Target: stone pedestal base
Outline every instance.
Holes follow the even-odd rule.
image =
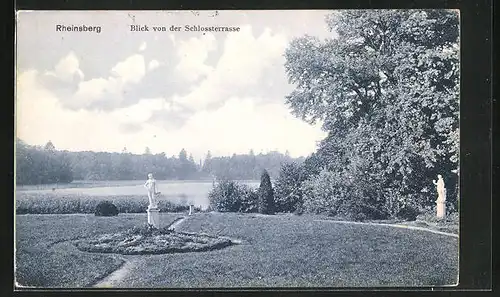
[[[159,209],[157,208],[149,208],[147,209],[148,217],[148,224],[153,225],[154,227],[158,229],[160,228],[159,213]]]
[[[436,212],[437,218],[444,218],[446,213],[446,207],[445,202],[436,201],[437,207],[437,214]]]

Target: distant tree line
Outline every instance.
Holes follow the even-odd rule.
[[[294,159],[288,155],[275,152],[255,155],[251,150],[249,154],[235,155],[228,157],[213,157],[209,151],[206,156],[204,162],[196,162],[191,154],[183,148],[177,156],[166,157],[165,153],[152,154],[150,148],[145,148],[144,154],[131,154],[125,147],[121,153],[83,151],[83,152],[58,151],[50,140],[44,147],[28,145],[18,138],[17,142],[16,161],[16,183],[20,185],[62,183],[68,183],[74,180],[144,180],[149,172],[154,173],[156,179],[186,180],[215,179],[229,178],[236,180],[258,180],[263,169],[267,168],[272,176],[277,177],[282,163],[293,161],[301,162],[302,158]]]

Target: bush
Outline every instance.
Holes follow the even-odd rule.
[[[118,209],[112,202],[108,201],[103,201],[99,203],[96,208],[95,213],[96,216],[117,216],[119,212]]]
[[[411,205],[407,205],[403,207],[402,207],[396,215],[396,216],[398,219],[402,219],[408,221],[415,221],[417,217],[419,214],[419,210],[415,207]]]
[[[257,194],[250,187],[238,183],[234,181],[224,179],[217,182],[209,193],[208,197],[210,204],[209,208],[221,212],[255,212],[257,209]]]
[[[349,199],[348,190],[344,185],[338,174],[324,170],[316,176],[314,176],[304,182],[302,186],[304,205],[304,210],[316,214],[338,215],[337,214],[343,201]]]
[[[304,170],[302,166],[295,163],[286,163],[281,166],[279,175],[274,186],[274,192],[276,211],[279,212],[295,212],[299,206],[303,201],[303,195],[301,187],[302,183],[305,179]]]
[[[388,215],[383,209],[382,198],[379,192],[367,183],[360,180],[354,180],[354,178],[345,178],[343,174],[329,171],[324,169],[316,176],[314,176],[305,181],[302,186],[304,205],[305,211],[317,214],[325,214],[329,216],[336,216],[351,220],[361,221],[367,219],[385,219]]]
[[[240,197],[241,201],[240,205],[239,212],[248,213],[254,213],[258,211],[258,200],[259,198],[257,192],[248,186],[246,185],[240,185],[241,196]]]
[[[303,206],[300,204],[298,204],[295,209],[293,213],[294,215],[298,215],[298,216],[302,215],[304,211],[303,210]]]
[[[432,223],[453,224],[459,224],[459,212],[455,212],[447,214],[444,218],[437,218],[436,213],[435,207],[432,209],[430,209],[426,211],[419,214],[416,219],[420,221],[428,222]]]
[[[98,204],[102,202],[102,197],[75,195],[60,196],[52,193],[44,194],[35,193],[37,194],[20,192],[16,194],[16,214],[58,214],[81,213],[86,213],[90,214],[95,213]],[[108,196],[108,200],[117,207],[119,213],[145,213],[148,206],[148,201],[147,197],[136,195],[131,195],[127,196]],[[159,197],[159,207],[161,212],[184,212],[189,209],[189,205],[182,205],[173,202],[163,195]]]
[[[259,205],[259,212],[263,214],[274,214],[275,212],[274,193],[271,181],[268,173],[265,169],[261,176],[261,181],[260,186],[258,191]]]

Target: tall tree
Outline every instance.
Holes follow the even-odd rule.
[[[55,151],[55,147],[53,143],[49,140],[44,147],[45,150],[51,152]]]
[[[211,174],[212,172],[212,156],[210,150],[209,150],[206,155],[203,164],[202,171],[206,173]]]
[[[183,147],[179,153],[179,160],[184,161],[188,160],[187,159],[187,153],[185,149]]]
[[[415,199],[422,203],[432,203],[432,197],[420,193],[429,189],[430,182],[438,172],[449,182],[450,191],[457,182],[458,156],[459,52],[459,17],[456,11],[440,10],[348,10],[334,13],[327,18],[328,27],[339,36],[324,41],[308,36],[293,40],[285,53],[286,61],[285,67],[290,82],[298,86],[286,99],[294,114],[310,123],[321,120],[328,136],[320,145],[317,156],[323,165],[348,177],[367,180],[368,193],[375,191],[387,191]]]

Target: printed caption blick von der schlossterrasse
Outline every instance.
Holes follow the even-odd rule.
[[[135,32],[178,32],[182,31],[187,32],[239,32],[241,27],[235,26],[215,26],[193,25],[185,25],[181,26],[175,25],[166,26],[136,25],[135,24],[129,26],[130,31]]]

